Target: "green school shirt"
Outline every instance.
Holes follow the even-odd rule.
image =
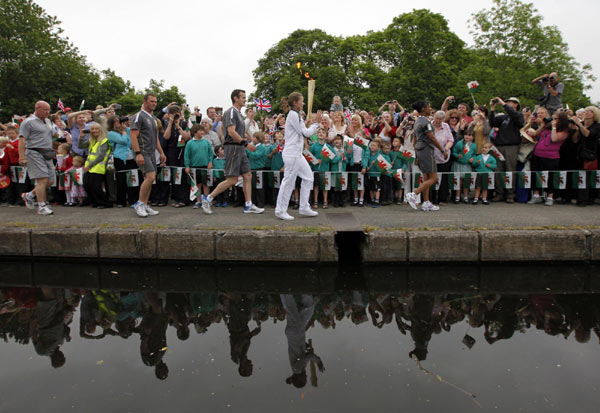
[[[251,170],[257,170],[265,168],[267,156],[266,155],[266,147],[262,144],[257,144],[254,152],[247,150],[246,151],[250,165]]]
[[[185,148],[184,157],[184,163],[185,167],[207,167],[209,163],[213,161],[214,157],[214,154],[211,143],[205,139],[193,139],[188,141]]]

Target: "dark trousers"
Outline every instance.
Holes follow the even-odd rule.
[[[448,199],[449,190],[448,185],[448,174],[438,174],[438,179],[440,182],[439,190],[435,191],[435,186],[432,186],[430,190],[432,203],[447,203]],[[437,172],[450,172],[451,168],[451,159],[447,162],[442,164],[437,164]]]
[[[88,172],[84,174],[83,183],[88,196],[89,201],[93,207],[99,206],[112,207],[112,203],[109,201],[107,196],[102,187],[105,182],[105,176],[101,174],[93,173]]]
[[[393,202],[393,181],[392,177],[386,175],[382,175],[382,194],[381,201],[388,202]]]
[[[252,200],[253,204],[260,208],[263,208],[265,204],[265,189],[264,189],[267,184],[266,181],[266,174],[262,173],[262,178],[263,188],[261,189],[257,189],[253,188],[252,191]],[[263,172],[261,171],[263,170],[258,170],[255,172]]]
[[[171,184],[171,197],[174,201],[182,203],[189,204],[190,203],[189,198],[190,187],[188,179],[183,175],[180,185]],[[169,147],[166,152],[167,162],[167,166],[184,167],[184,147],[180,148],[175,148]]]
[[[139,187],[128,187],[126,182],[127,174],[126,172],[120,172],[139,168],[133,159],[131,160],[125,161],[115,158],[114,162],[116,174],[116,201],[118,205],[127,206],[127,202],[131,205],[137,201],[139,197]]]
[[[229,202],[229,189],[219,194],[216,198],[216,202],[222,204],[228,202]],[[214,184],[212,188],[211,187],[211,192],[215,188],[222,182],[224,181],[224,178],[219,178],[214,180],[213,184]]]
[[[25,192],[29,192],[33,187],[28,179],[26,183],[22,183],[12,182],[6,189],[7,191],[6,196],[6,200],[9,204],[14,205],[19,205],[23,206],[24,204],[21,198],[21,194]]]

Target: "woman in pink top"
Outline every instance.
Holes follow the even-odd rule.
[[[540,125],[541,131],[538,136],[538,141],[531,160],[531,171],[555,171],[559,169],[559,158],[560,160],[559,150],[563,143],[567,139],[569,132],[569,120],[568,115],[564,112],[555,112],[551,118],[541,118],[538,113],[537,123]],[[549,206],[553,205],[553,190],[549,184],[548,187],[545,205]],[[534,193],[531,200],[528,203],[534,204],[543,202],[540,196],[540,187]]]
[[[454,138],[450,126],[445,121],[446,114],[442,111],[438,111],[434,114],[433,123],[435,136],[441,146],[446,150],[442,153],[438,148],[434,148],[434,155],[436,162],[438,172],[450,172],[451,168],[451,149],[454,144]],[[435,204],[443,204],[447,203],[449,190],[448,185],[448,174],[440,174],[438,179],[441,179],[440,185],[438,191],[433,191],[432,202]]]

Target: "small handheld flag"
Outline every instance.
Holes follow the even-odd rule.
[[[57,104],[57,107],[63,112],[65,112],[65,108],[63,104],[63,103],[59,97]]]
[[[255,98],[254,101],[256,105],[257,110],[263,110],[269,112],[271,111],[272,107],[269,100],[265,99],[263,99]]]

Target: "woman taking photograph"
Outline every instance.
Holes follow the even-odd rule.
[[[125,127],[121,124],[119,116],[113,115],[107,119],[108,133],[108,139],[113,149],[115,172],[116,170],[116,189],[117,207],[125,207],[129,204],[132,205],[138,200],[139,194],[139,187],[128,187],[126,180],[127,170],[137,170],[138,167],[134,159],[134,155],[131,149],[131,143],[129,134]]]
[[[113,206],[103,189],[103,185],[105,182],[106,166],[110,150],[110,146],[106,132],[99,123],[94,122],[90,125],[89,134],[89,140],[84,140],[88,134],[86,130],[81,133],[79,139],[79,148],[88,149],[89,153],[84,165],[84,176],[83,183],[91,205],[99,209],[110,208]]]
[[[542,118],[539,110],[537,120],[539,127],[540,125],[537,144],[533,152],[533,156],[531,160],[531,171],[555,171],[559,169],[560,155],[560,148],[569,135],[569,119],[567,114],[563,112],[557,112],[550,118],[546,117]],[[527,203],[534,204],[543,202],[541,198],[541,187],[533,192],[532,199]],[[553,206],[553,190],[551,185],[548,185],[545,203],[546,206]],[[547,113],[546,108],[539,108]]]

